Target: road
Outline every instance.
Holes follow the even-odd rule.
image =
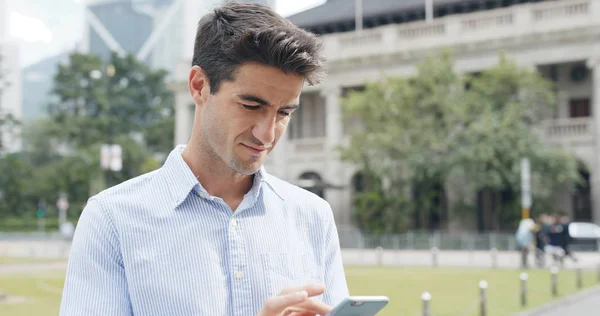
[[[504,251],[493,253],[489,251],[441,251],[436,255],[430,251],[406,250],[385,250],[379,251],[371,249],[343,249],[342,253],[344,264],[361,265],[375,265],[380,263],[384,265],[399,266],[433,266],[436,262],[438,266],[457,267],[490,268],[488,267],[507,268],[520,268],[520,254],[516,252]],[[598,269],[600,262],[600,253],[594,252],[576,253],[580,266],[587,269]],[[568,269],[576,267],[572,261],[566,259],[564,268]],[[551,260],[547,258],[545,267],[550,268]],[[533,263],[533,255],[528,262]]]
[[[360,265],[374,265],[379,264],[397,266],[432,266],[436,264],[440,266],[467,267],[485,268],[489,267],[506,268],[520,268],[520,255],[515,251],[500,251],[496,252],[486,251],[441,251],[436,255],[430,251],[422,250],[386,250],[378,251],[374,249],[342,249],[342,256],[345,264]],[[67,259],[70,251],[70,243],[61,240],[43,241],[0,241],[0,257],[18,257],[62,259]],[[598,269],[600,262],[600,252],[582,252],[576,254],[582,267]],[[567,259],[564,268],[574,268],[574,263]],[[550,267],[551,260],[547,259],[547,267]],[[528,262],[533,263],[533,254]]]

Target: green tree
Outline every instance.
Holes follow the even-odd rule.
[[[575,183],[578,177],[576,160],[561,149],[552,147],[544,143],[534,129],[542,119],[547,118],[555,103],[551,85],[532,70],[520,68],[502,56],[498,65],[477,75],[464,75],[454,72],[452,54],[445,53],[430,57],[418,64],[416,75],[403,78],[384,78],[380,81],[367,83],[364,90],[351,93],[341,102],[349,118],[360,118],[360,124],[351,134],[349,145],[340,148],[341,158],[389,183],[382,189],[378,183],[366,188],[356,199],[368,199],[356,203],[355,211],[362,220],[356,224],[369,231],[377,231],[386,229],[367,227],[367,215],[377,211],[372,208],[380,208],[383,213],[400,213],[385,218],[411,218],[416,228],[431,228],[432,216],[443,219],[449,206],[449,191],[458,196],[455,200],[460,201],[474,197],[478,191],[487,189],[495,192],[510,191],[514,194],[495,216],[510,223],[518,219],[520,208],[514,206],[520,191],[519,163],[522,156],[531,158],[533,176],[544,189],[534,191],[536,200],[548,199],[556,188]],[[373,203],[373,192],[381,197],[380,201],[402,198],[401,207],[388,207],[386,203]]]
[[[23,154],[11,160],[0,158],[0,167],[15,173],[8,178],[3,176],[3,186],[18,188],[20,194],[9,207],[0,205],[0,216],[9,209],[23,210],[35,208],[39,200],[45,200],[55,215],[55,202],[61,192],[67,193],[70,203],[70,217],[77,217],[89,197],[109,185],[113,185],[157,168],[161,163],[156,157],[164,156],[172,147],[174,129],[173,120],[174,99],[165,82],[166,71],[150,69],[132,56],[121,56],[113,54],[108,62],[104,64],[97,56],[74,53],[70,57],[68,63],[60,65],[54,80],[53,89],[49,97],[48,116],[30,124],[24,128],[25,145]],[[100,164],[100,148],[107,143],[122,145],[123,169],[118,172],[102,170]]]
[[[161,70],[152,70],[137,60],[132,55],[122,56],[114,53],[106,65],[96,56],[76,53],[70,56],[69,64],[60,65],[54,81],[54,87],[51,98],[55,101],[49,105],[49,114],[62,128],[56,136],[67,141],[68,145],[79,148],[101,143],[109,143],[122,135],[152,135],[143,142],[151,151],[164,153],[171,150],[173,138],[173,119],[174,99],[172,93],[165,84],[166,72]]]

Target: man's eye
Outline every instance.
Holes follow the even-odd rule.
[[[290,112],[282,111],[278,112],[282,115],[286,116],[290,116],[292,113]]]
[[[244,103],[243,107],[249,110],[256,110],[260,109],[260,106],[256,106],[246,105]]]

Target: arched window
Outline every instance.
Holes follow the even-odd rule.
[[[306,172],[301,174],[299,178],[300,182],[300,186],[305,189],[312,192],[322,198],[325,198],[324,193],[324,184],[321,177],[318,173],[314,172]]]

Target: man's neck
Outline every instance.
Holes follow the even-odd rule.
[[[242,200],[244,195],[251,189],[254,176],[241,174],[236,172],[227,166],[220,159],[216,159],[210,155],[205,150],[201,150],[196,146],[189,144],[181,155],[199,181],[202,186],[210,195],[220,197],[229,205],[237,205]],[[231,208],[235,211],[235,206]]]

